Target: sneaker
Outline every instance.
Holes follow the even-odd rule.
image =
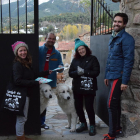
[[[104,139],[102,140],[118,140],[114,137],[110,137],[110,136],[111,135],[107,134],[102,135],[104,136]]]
[[[90,136],[94,136],[96,133],[95,129],[95,125],[91,125],[90,127],[89,134]]]
[[[123,129],[118,129],[120,130],[116,130],[116,138],[123,137],[124,135],[123,131],[121,130]]]
[[[42,127],[40,128],[49,129],[49,126],[45,124],[44,124],[40,126]]]
[[[76,132],[80,133],[81,132],[88,129],[87,126],[87,124],[85,123],[81,123],[80,127],[76,129]]]

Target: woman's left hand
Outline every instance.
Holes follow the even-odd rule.
[[[78,75],[83,75],[84,73],[84,69],[80,68],[82,67],[77,66],[77,71]]]

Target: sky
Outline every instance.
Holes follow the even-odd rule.
[[[48,2],[50,0],[39,0],[39,5],[45,2]],[[9,0],[1,0],[0,1],[2,1],[2,4],[8,4],[9,2]],[[18,0],[10,0],[10,4],[12,2],[16,2]],[[19,0],[19,1],[20,1],[21,0]]]

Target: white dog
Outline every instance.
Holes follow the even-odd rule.
[[[70,132],[74,132],[76,130],[77,116],[77,115],[74,104],[74,100],[72,91],[70,87],[64,83],[59,83],[57,86],[56,90],[57,100],[58,98],[58,103],[59,105],[66,114],[68,118],[68,125],[64,127],[71,129],[70,130]]]
[[[50,85],[46,84],[40,84],[40,114],[45,110],[48,104],[50,98],[52,98],[53,94],[52,90]]]

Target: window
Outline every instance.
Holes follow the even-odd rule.
[[[63,54],[63,59],[66,59],[66,54]]]

